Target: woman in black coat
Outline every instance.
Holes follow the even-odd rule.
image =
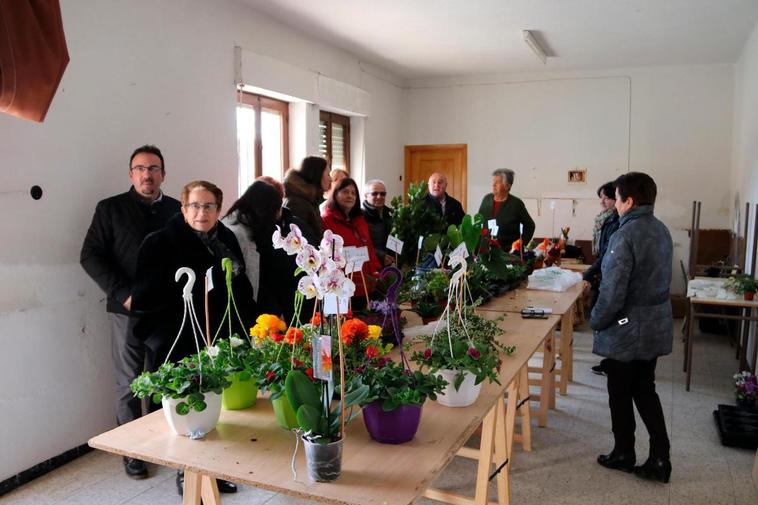
[[[198,351],[188,316],[176,346],[169,357],[168,353],[181,326],[184,310],[182,295],[187,276],[175,281],[176,270],[186,266],[195,272],[196,280],[192,291],[194,304],[201,328],[205,332],[204,277],[210,268],[209,313],[211,340],[219,326],[227,306],[227,292],[222,263],[222,258],[231,258],[234,270],[232,284],[233,294],[242,319],[241,326],[232,306],[233,332],[246,333],[253,324],[257,314],[251,286],[245,273],[245,266],[239,244],[233,233],[219,221],[223,194],[218,187],[208,181],[193,181],[185,186],[181,194],[182,214],[170,219],[165,228],[147,236],[139,250],[136,279],[132,305],[140,318],[135,328],[135,336],[149,342],[156,355],[154,362],[156,367],[166,360],[177,361]],[[228,338],[228,329],[222,329],[220,335]]]

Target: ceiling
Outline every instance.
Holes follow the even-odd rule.
[[[381,66],[406,79],[473,74],[554,70],[592,69],[632,66],[735,63],[758,18],[758,0],[241,0],[255,9],[299,31],[355,54],[361,59]],[[521,31],[525,29],[534,30],[550,56],[545,66],[524,42]]]

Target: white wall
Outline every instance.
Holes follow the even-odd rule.
[[[536,236],[556,235],[562,226],[571,226],[573,239],[586,239],[591,237],[591,220],[598,211],[595,189],[628,169],[648,172],[657,181],[659,193],[656,213],[669,227],[675,243],[673,290],[683,290],[678,259],[687,259],[691,200],[703,200],[702,228],[726,228],[730,227],[731,192],[729,178],[717,175],[728,172],[731,162],[734,79],[733,65],[704,66],[615,69],[604,71],[482,76],[412,82],[409,97],[408,144],[468,143],[469,212],[475,212],[483,195],[489,191],[491,170],[506,166],[517,171],[513,194],[525,197],[538,226]],[[588,168],[588,182],[585,186],[567,183],[567,170],[574,167]],[[571,201],[557,201],[555,220],[549,209],[550,197],[577,199],[573,216]],[[537,199],[542,198],[541,215],[537,216]]]
[[[755,206],[758,201],[758,25],[756,25],[744,48],[741,56],[737,63],[735,73],[734,144],[734,159],[732,175],[734,197],[738,198],[741,218],[740,234],[744,231],[744,214],[745,202],[751,202],[751,211],[747,241],[749,254],[754,239],[753,234],[755,219]],[[753,348],[756,344],[756,325],[752,324],[748,358],[752,361]],[[748,255],[748,271],[753,260],[752,255]],[[756,272],[750,272],[755,276]]]
[[[167,180],[164,189],[175,197],[183,184],[195,178],[208,178],[221,186],[227,195],[227,207],[237,194],[237,164],[235,122],[234,45],[238,45],[361,88],[369,92],[377,114],[367,119],[365,131],[365,160],[367,176],[379,176],[387,171],[402,172],[404,91],[391,84],[392,76],[379,79],[363,71],[358,58],[295,32],[265,18],[245,6],[225,0],[130,0],[62,0],[62,12],[71,61],[44,125],[0,115],[0,198],[6,218],[0,221],[0,339],[4,350],[0,355],[0,480],[84,442],[90,437],[114,425],[113,379],[103,294],[78,266],[79,250],[97,200],[128,189],[128,156],[133,148],[144,143],[157,143],[166,157]],[[46,193],[39,202],[27,196],[31,185],[40,184]],[[400,183],[389,188],[399,194]]]

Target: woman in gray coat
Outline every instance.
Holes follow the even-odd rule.
[[[602,273],[598,299],[592,311],[590,324],[594,332],[593,353],[607,358],[608,394],[615,445],[610,454],[598,456],[598,463],[608,468],[632,472],[645,479],[668,482],[671,471],[669,454],[670,446],[660,401],[655,389],[655,368],[658,357],[672,353],[673,323],[670,301],[670,286],[672,271],[672,241],[669,231],[652,213],[657,190],[652,178],[644,173],[630,172],[616,179],[616,208],[620,217],[618,230],[613,234],[602,262]],[[635,421],[633,405],[635,405],[649,433],[650,443],[649,457],[643,465],[635,467]]]

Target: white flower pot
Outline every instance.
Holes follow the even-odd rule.
[[[184,399],[173,399],[164,397],[162,400],[163,411],[167,421],[174,432],[178,435],[187,436],[194,439],[201,438],[215,428],[220,416],[221,408],[221,395],[213,392],[204,393],[206,405],[206,408],[201,413],[191,409],[187,415],[179,415],[176,411],[176,405]]]
[[[437,402],[444,406],[453,407],[465,407],[474,403],[479,395],[481,387],[481,383],[475,385],[475,375],[468,371],[464,371],[464,379],[457,392],[454,387],[455,377],[458,372],[457,370],[443,369],[436,373],[445,379],[448,383],[445,389],[442,393],[437,395]]]

